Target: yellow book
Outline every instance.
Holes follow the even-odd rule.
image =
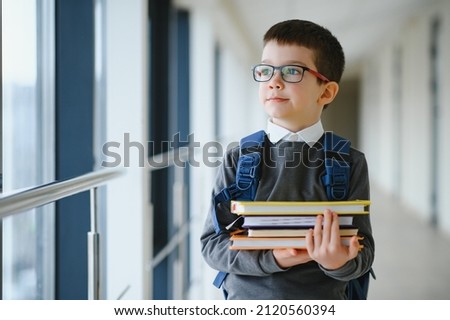
[[[231,200],[231,212],[240,215],[315,215],[323,213],[324,210],[329,209],[340,215],[346,215],[369,214],[368,207],[370,204],[370,200],[335,201],[239,201]]]
[[[278,249],[291,248],[302,249],[306,249],[306,242],[305,237],[298,237],[270,238],[272,237],[251,238],[246,235],[232,235],[230,239],[232,243],[230,247],[231,250],[255,250]],[[348,246],[352,237],[341,237],[342,244]],[[364,245],[360,245],[360,249],[362,249]],[[358,238],[359,241],[363,238]]]

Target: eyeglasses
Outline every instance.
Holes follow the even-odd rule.
[[[318,72],[311,69],[307,67],[298,65],[284,65],[276,67],[271,65],[265,64],[259,64],[252,67],[254,80],[258,82],[266,82],[270,80],[273,76],[276,70],[280,70],[282,79],[287,82],[292,83],[297,83],[302,81],[303,77],[305,71],[307,71],[315,76],[319,79],[325,82],[330,82],[327,78]]]

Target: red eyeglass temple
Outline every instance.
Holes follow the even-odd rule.
[[[330,80],[318,72],[308,68],[307,71],[311,73],[315,76],[321,80],[325,82],[330,82]]]

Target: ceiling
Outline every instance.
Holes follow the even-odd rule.
[[[358,64],[359,58],[369,50],[373,50],[382,38],[394,36],[399,29],[403,28],[408,20],[417,15],[432,4],[433,0],[291,0],[225,0],[228,10],[233,12],[235,21],[239,24],[244,37],[254,49],[260,52],[263,34],[272,25],[280,21],[295,18],[313,21],[326,27],[340,40],[346,54],[347,66],[346,70],[352,69]]]

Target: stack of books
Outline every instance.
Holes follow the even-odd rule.
[[[357,200],[353,201],[323,201],[311,202],[257,201],[231,201],[231,212],[239,215],[243,220],[242,229],[232,234],[231,237],[232,244],[230,249],[241,250],[253,250],[283,248],[297,248],[301,249],[306,247],[305,237],[309,229],[314,228],[317,215],[323,214],[324,210],[329,209],[337,213],[339,218],[341,240],[344,245],[349,245],[349,241],[353,236],[358,234],[358,229],[354,227],[353,222],[354,215],[369,214],[368,207],[370,204],[370,200]]]

